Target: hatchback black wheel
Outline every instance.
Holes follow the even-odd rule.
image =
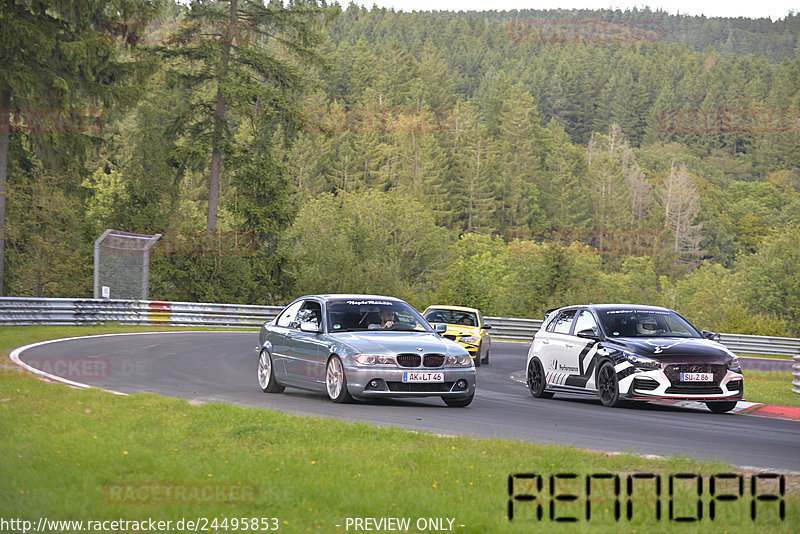
[[[613,365],[606,361],[600,368],[597,377],[598,394],[602,404],[608,407],[613,407],[619,404],[619,392],[617,376]]]
[[[537,358],[533,358],[529,363],[527,381],[529,389],[533,397],[540,398],[552,398],[554,393],[545,391],[546,379],[541,363]]]
[[[729,412],[735,408],[737,404],[737,401],[710,401],[705,403],[709,410],[715,413],[724,413]]]

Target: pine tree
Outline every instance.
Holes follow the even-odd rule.
[[[142,62],[130,61],[118,43],[104,36],[104,32],[120,21],[131,20],[147,21],[157,13],[159,4],[144,0],[114,0],[102,3],[86,0],[55,3],[43,0],[30,0],[25,2],[5,1],[0,3],[0,137],[0,293],[4,288],[6,187],[10,160],[21,155],[8,153],[13,137],[20,136],[47,168],[65,180],[61,187],[72,193],[80,182],[81,158],[88,146],[93,130],[98,130],[101,111],[134,103],[140,94],[145,66]],[[49,113],[57,115],[57,119],[78,119],[74,122],[21,126],[21,132],[10,132],[12,109],[34,121]]]
[[[277,3],[266,6],[257,0],[228,0],[227,6],[213,1],[193,0],[186,14],[187,31],[172,37],[182,44],[159,47],[160,54],[169,61],[172,69],[183,80],[189,106],[175,124],[179,130],[207,148],[210,156],[208,169],[209,183],[207,226],[209,232],[216,230],[223,160],[234,153],[233,135],[235,118],[248,117],[254,128],[250,147],[242,147],[240,151],[264,159],[260,162],[249,162],[254,168],[277,169],[273,156],[272,134],[279,130],[290,136],[300,126],[299,94],[308,83],[302,69],[321,64],[314,48],[320,41],[319,27],[326,12],[317,6],[315,0],[290,2],[287,7]],[[213,20],[220,33],[212,40],[203,35],[203,24]],[[242,175],[252,177],[252,170],[244,170]]]

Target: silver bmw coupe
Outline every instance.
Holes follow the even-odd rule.
[[[465,407],[473,400],[476,385],[474,365],[468,351],[458,344],[440,336],[446,329],[446,324],[436,324],[434,328],[410,305],[397,298],[372,295],[331,294],[305,296],[297,299],[282,310],[274,320],[262,326],[256,351],[258,358],[258,382],[264,392],[280,394],[287,386],[326,393],[333,402],[344,403],[356,398],[440,396],[448,407]]]

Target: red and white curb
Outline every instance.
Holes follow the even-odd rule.
[[[800,421],[800,407],[792,407],[773,405],[743,401],[738,401],[736,406],[730,413]],[[655,404],[702,410],[707,411],[708,409],[705,403],[691,400],[654,400],[649,402]],[[510,378],[515,381],[526,385],[525,375],[525,371],[520,371],[512,374]]]
[[[765,417],[786,419],[791,420],[800,420],[800,407],[792,407],[749,402],[745,401],[739,401],[731,413],[735,413]],[[700,409],[705,407],[704,403],[688,400],[678,400],[674,401],[666,400],[660,401],[651,401],[659,404]]]

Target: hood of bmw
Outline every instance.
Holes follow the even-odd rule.
[[[341,344],[347,345],[357,353],[382,354],[395,354],[413,351],[420,353],[439,353],[447,355],[463,354],[463,348],[432,333],[378,331],[374,332],[348,332],[331,334],[330,338]]]

